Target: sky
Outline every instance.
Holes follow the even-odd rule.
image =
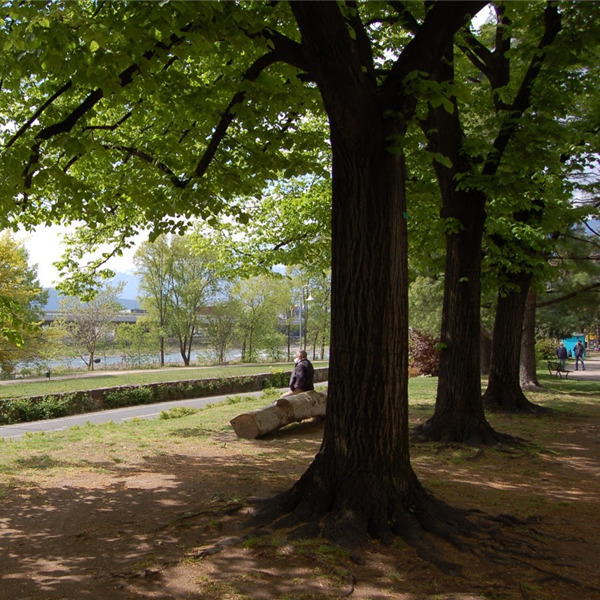
[[[16,235],[17,239],[22,240],[29,254],[29,262],[30,266],[37,265],[38,269],[38,280],[43,288],[53,287],[59,282],[59,273],[52,263],[57,261],[61,258],[63,250],[62,238],[66,228],[62,226],[43,227],[39,226],[33,233],[21,232]],[[134,275],[133,255],[137,251],[135,247],[124,252],[123,257],[115,257],[111,259],[107,266],[116,272]]]

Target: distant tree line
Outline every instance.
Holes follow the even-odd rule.
[[[104,285],[92,298],[85,300],[72,296],[63,297],[59,306],[60,317],[48,328],[41,329],[42,311],[45,297],[38,283],[35,267],[27,266],[25,250],[7,234],[1,240],[3,250],[8,243],[14,252],[3,252],[0,264],[0,281],[10,280],[13,297],[20,308],[11,321],[20,337],[11,344],[5,338],[0,356],[3,375],[10,375],[19,363],[37,364],[39,371],[49,359],[60,357],[78,358],[92,371],[106,354],[121,354],[126,365],[154,362],[164,365],[166,352],[176,349],[184,365],[189,366],[194,360],[194,351],[201,350],[219,364],[227,362],[230,351],[237,350],[243,363],[264,360],[290,360],[294,350],[301,342],[300,331],[304,332],[311,357],[325,358],[328,345],[330,277],[291,268],[282,273],[259,274],[245,278],[234,277],[222,258],[223,253],[197,233],[186,236],[162,236],[152,242],[144,242],[137,251],[135,262],[140,280],[139,299],[144,312],[134,324],[114,322],[123,309],[119,302],[122,286]],[[310,289],[310,304],[302,295],[302,288]],[[16,279],[15,272],[20,273],[21,280]],[[10,297],[3,287],[4,298]]]

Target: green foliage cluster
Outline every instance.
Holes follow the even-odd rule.
[[[276,388],[286,387],[289,382],[289,373],[284,372],[283,370],[277,369],[278,370],[273,370],[271,376],[263,380],[263,389]]]
[[[556,354],[555,354],[558,343],[555,339],[543,338],[536,341],[535,352],[536,350],[536,357],[540,360],[552,360],[556,358]]]
[[[154,399],[154,394],[152,389],[147,387],[133,387],[129,388],[124,388],[109,392],[104,397],[104,404],[109,408],[118,408],[126,406],[148,404],[152,403]]]
[[[89,406],[82,400],[80,395],[74,394],[54,396],[45,396],[40,399],[36,398],[18,398],[3,400],[0,404],[0,423],[5,424],[11,424],[56,418],[84,412]]]
[[[182,406],[177,406],[179,407],[174,407],[167,411],[161,411],[159,418],[163,420],[183,418],[193,415],[201,410],[192,407]]]
[[[166,383],[148,386],[128,386],[108,392],[104,397],[104,404],[110,408],[147,404],[172,400],[176,400],[207,396],[213,393],[227,393],[231,391],[247,391],[258,386],[256,379],[251,377],[233,377],[235,378],[207,379],[195,381],[181,382],[174,385]]]

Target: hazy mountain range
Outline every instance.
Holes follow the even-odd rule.
[[[111,286],[122,282],[124,286],[122,294],[119,300],[124,309],[130,310],[139,308],[139,303],[137,299],[139,280],[140,279],[130,273],[121,272],[117,272],[114,279],[110,281]],[[48,293],[48,300],[46,304],[45,309],[49,311],[54,311],[58,310],[59,304],[61,297],[60,293],[54,288],[44,288]]]

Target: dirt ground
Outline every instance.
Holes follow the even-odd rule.
[[[414,445],[411,458],[419,479],[435,496],[456,507],[477,510],[471,518],[487,522],[487,517],[505,516],[463,551],[436,540],[446,559],[462,566],[461,575],[450,576],[423,560],[401,540],[388,548],[374,542],[366,549],[362,565],[323,544],[289,541],[278,531],[258,538],[242,527],[256,500],[289,488],[304,471],[319,448],[323,423],[307,422],[291,426],[264,440],[239,440],[227,428],[200,445],[191,429],[179,431],[177,441],[157,453],[131,446],[115,461],[98,445],[91,446],[86,460],[90,468],[69,469],[69,451],[52,455],[53,467],[64,460],[65,469],[41,469],[33,484],[14,479],[11,487],[0,488],[0,599],[51,600],[205,599],[210,600],[348,598],[360,600],[529,600],[600,599],[600,398],[592,393],[583,404],[565,394],[560,413],[542,417],[491,415],[490,420],[496,429],[530,440],[528,447],[478,450],[459,446]],[[428,417],[416,407],[412,421]],[[533,400],[544,402],[544,394],[535,394]]]

